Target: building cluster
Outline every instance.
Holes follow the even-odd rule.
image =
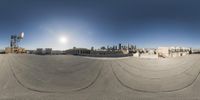
[[[179,47],[158,47],[157,51],[158,57],[165,57],[163,58],[171,57],[184,56],[192,53],[192,49],[191,48]]]
[[[125,45],[119,44],[118,46],[114,45],[115,46],[106,46],[108,47],[103,46],[97,49],[96,49],[93,47],[90,48],[92,49],[82,48],[78,48],[74,47],[71,49],[70,49],[63,51],[56,50],[52,50],[52,48],[38,48],[35,50],[28,50],[25,52],[31,54],[44,55],[59,55],[64,54],[77,55],[84,56],[101,57],[115,57],[132,56],[142,58],[167,58],[171,57],[184,56],[192,53],[193,52],[195,51],[190,48],[180,47],[167,47],[149,48],[141,48],[143,49],[138,48],[137,49],[135,45],[128,45],[130,44]],[[200,50],[194,50],[196,51],[200,51]]]
[[[52,48],[44,48],[46,49],[41,48],[37,48],[35,53],[41,55],[47,55],[52,54]]]
[[[142,49],[138,49],[137,53],[136,53],[132,56],[143,58],[166,58],[175,57],[188,55],[192,53],[192,48],[178,47],[158,47],[157,49],[153,48],[149,48],[145,49],[144,48]]]
[[[31,54],[44,55],[62,55],[67,53],[64,51],[58,50],[54,50],[51,48],[43,48],[45,49],[41,48],[37,48],[36,50],[29,50],[30,55]]]
[[[200,49],[192,49],[192,54],[200,54]]]
[[[110,46],[109,45],[107,47],[103,46],[100,48],[96,50],[99,50],[99,51],[120,51],[120,50],[128,50],[128,51],[133,51],[136,50],[136,45],[132,45],[132,44],[126,44],[126,45],[124,45],[120,43],[118,44],[118,46],[117,45]],[[90,49],[93,50],[93,49]],[[92,47],[92,48],[94,48]]]
[[[66,50],[66,54],[80,55],[84,56],[88,56],[103,57],[115,57],[128,56],[132,55],[132,53],[136,52],[136,47],[137,46],[128,44],[126,45],[122,45],[121,43],[117,46],[118,45],[108,46],[107,47],[103,46],[97,49],[93,49],[95,48],[93,47],[92,46],[90,50],[85,48],[78,48],[74,47],[73,49]]]
[[[187,55],[193,53],[200,53],[200,49],[196,49],[192,50],[191,48],[179,47],[158,47],[157,49],[153,48],[143,48],[141,49],[135,47],[137,46],[132,44],[126,43],[128,44],[123,44],[119,43],[118,45],[108,46],[110,45],[100,47],[100,48],[95,49],[94,47],[91,47],[91,49],[83,48],[78,48],[74,47],[71,49],[66,50],[64,51],[56,50],[52,50],[52,48],[38,48],[35,50],[26,50],[23,48],[19,47],[19,43],[24,37],[24,33],[22,32],[17,35],[11,35],[10,42],[10,47],[5,48],[5,50],[1,50],[0,53],[0,54],[7,53],[24,53],[42,55],[56,55],[67,54],[84,56],[103,57],[116,57],[131,56],[143,58],[157,58],[161,57],[164,58],[182,56]]]
[[[19,47],[19,43],[24,37],[24,32],[22,32],[17,35],[11,35],[10,40],[10,47],[5,48],[5,50],[0,50],[0,54],[11,53],[25,53],[29,54],[46,55],[56,55],[67,54],[85,56],[104,57],[116,57],[131,56],[143,58],[157,58],[161,57],[164,58],[182,56],[187,55],[192,53],[195,54],[200,54],[200,49],[194,49],[182,47],[159,47],[155,49],[156,48],[145,48],[139,49],[141,48],[136,48],[136,45],[131,44],[127,43],[128,44],[123,44],[119,43],[118,45],[108,46],[110,45],[100,47],[100,48],[95,49],[94,47],[91,47],[91,49],[83,48],[79,48],[73,47],[73,49],[69,49],[64,51],[56,50],[52,50],[52,48],[38,48],[35,50],[25,50],[25,48],[23,48]]]
[[[77,55],[86,54],[90,54],[91,52],[92,51],[86,48],[79,48],[73,47],[73,49],[66,50],[65,53],[68,54]]]

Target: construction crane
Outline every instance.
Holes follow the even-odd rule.
[[[25,53],[25,49],[20,47],[19,48],[19,43],[23,38],[24,40],[24,32],[22,32],[17,35],[11,35],[10,40],[10,47],[7,47],[5,50],[6,53]]]
[[[18,48],[19,47],[19,43],[24,37],[24,32],[22,32],[17,35],[11,35],[10,47],[13,48]]]

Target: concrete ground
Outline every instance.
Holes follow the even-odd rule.
[[[120,58],[116,59],[112,58],[96,58],[84,57],[65,55],[46,56],[32,55],[20,55],[9,54],[7,55],[0,55],[0,100],[200,100],[200,79],[199,75],[200,69],[200,55],[191,55],[182,57],[163,59],[145,59],[130,57]]]

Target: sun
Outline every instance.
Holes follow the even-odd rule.
[[[62,37],[59,38],[59,42],[62,44],[66,44],[68,41],[67,37],[62,36]]]

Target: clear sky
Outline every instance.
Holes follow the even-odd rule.
[[[112,45],[120,43],[131,43],[135,44],[139,47],[147,47],[170,46],[182,46],[200,48],[200,0],[0,0],[0,49],[9,46],[9,39],[11,34],[16,34],[22,31],[25,33],[25,37],[20,44],[23,47],[30,49],[34,49],[40,47],[50,47],[54,49],[66,49],[74,47],[72,46],[90,48],[91,46],[98,47],[105,45]],[[60,43],[59,40],[62,37],[66,37],[68,42],[66,43]]]

